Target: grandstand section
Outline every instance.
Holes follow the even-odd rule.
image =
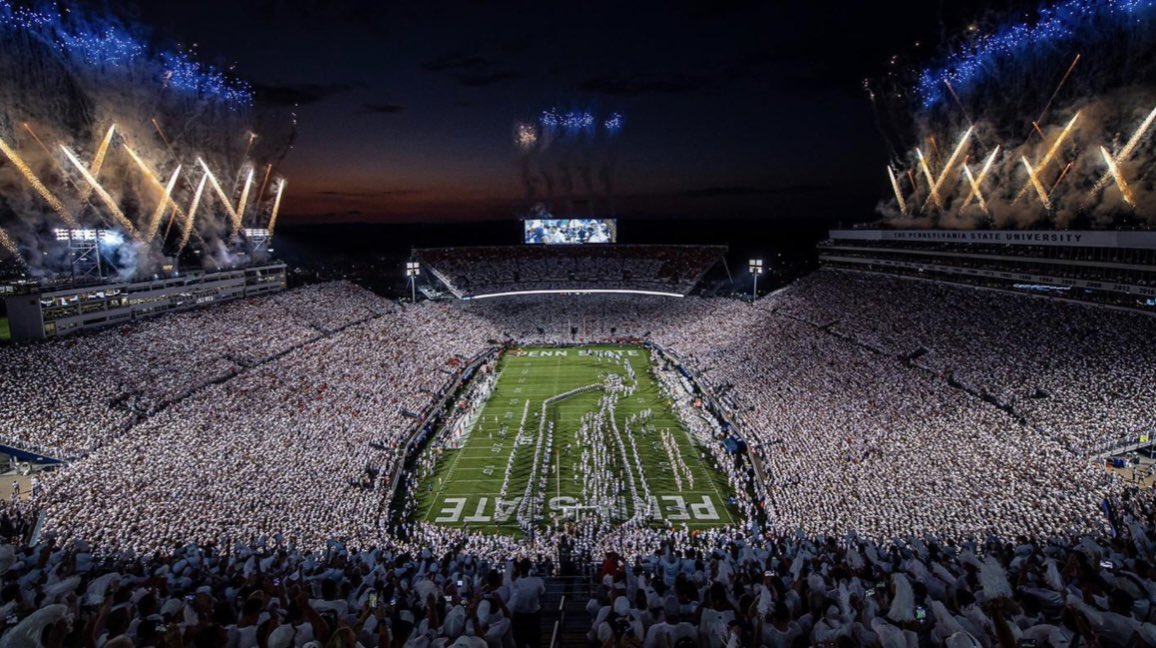
[[[396,310],[395,305],[351,284],[335,283],[306,287],[257,298],[240,299],[211,308],[189,310],[68,339],[50,340],[32,345],[0,347],[0,442],[52,456],[75,459],[107,444],[143,420],[213,384],[222,383],[304,345],[354,325]]]
[[[723,259],[727,248],[719,246],[622,245],[570,246],[502,246],[459,248],[429,248],[415,251],[421,263],[459,299],[477,299],[521,293],[593,292],[627,292],[678,297],[688,295],[708,271]]]
[[[114,326],[166,313],[181,311],[245,297],[262,295],[282,290],[286,287],[286,266],[280,262],[232,270],[213,272],[196,271],[164,278],[131,282],[42,284],[35,282],[14,284],[4,293],[12,339],[16,342],[25,342]]]
[[[359,547],[396,533],[452,544],[465,527],[423,521],[428,513],[445,518],[446,498],[469,496],[461,476],[449,470],[440,485],[426,453],[413,462],[413,440],[438,425],[453,433],[474,408],[482,425],[463,443],[467,452],[492,449],[486,418],[513,410],[513,439],[524,411],[530,424],[543,399],[600,382],[588,356],[553,356],[613,344],[645,344],[663,354],[655,379],[683,383],[676,414],[690,430],[696,423],[682,409],[700,398],[719,426],[704,421],[702,449],[731,486],[728,514],[776,530],[831,534],[850,528],[875,538],[925,530],[956,539],[992,529],[1001,534],[1099,528],[1098,502],[1125,487],[1094,463],[1099,453],[1152,436],[1154,320],[1138,314],[879,275],[824,270],[752,305],[738,300],[607,295],[570,299],[546,295],[489,300],[400,305],[344,283],[321,285],[148,320],[94,335],[0,348],[0,432],[7,445],[71,460],[69,467],[43,486],[47,530],[142,550],[294,530],[301,545],[319,546],[337,530]],[[497,395],[457,390],[481,357],[504,345],[506,366],[534,362],[537,405],[526,406],[529,383],[498,384]],[[582,538],[577,549],[591,556],[653,526],[620,521]],[[397,518],[384,515],[395,489],[441,500]],[[548,555],[558,537],[547,512],[535,522],[535,555]],[[149,533],[135,533],[96,514],[116,502],[125,520],[147,520]],[[650,489],[672,477],[660,465],[651,470],[645,444],[637,446]],[[507,491],[542,489],[520,465]],[[559,413],[574,403],[589,411],[599,400],[589,393],[558,403]],[[461,519],[478,514],[481,492],[462,505]],[[698,457],[675,437],[690,471]],[[550,444],[561,452],[565,435],[558,422]],[[551,436],[527,424],[534,446]],[[482,364],[470,385],[482,385],[489,370]],[[639,357],[635,375],[648,375],[649,359]],[[614,442],[580,444],[612,451],[618,444]],[[493,461],[497,489],[506,470]],[[670,412],[639,403],[657,418]]]
[[[939,281],[977,285],[1026,293],[1128,307],[1156,313],[1156,231],[1068,231],[851,229],[830,231],[830,238],[819,246],[819,261],[831,267],[918,277]]]
[[[829,550],[809,537],[844,538],[863,555],[885,555],[894,537],[911,549],[978,537],[1104,538],[1110,525],[1126,529],[1129,507],[1149,500],[1131,490],[1126,473],[1108,474],[1096,457],[1115,446],[1151,437],[1151,404],[1156,402],[1155,319],[1136,314],[898,277],[825,269],[752,304],[740,300],[596,294],[579,300],[546,295],[462,302],[395,303],[346,283],[324,284],[141,321],[113,331],[0,349],[0,443],[69,460],[64,469],[42,476],[38,492],[10,511],[18,529],[39,529],[65,544],[91,542],[102,551],[206,556],[188,545],[231,548],[243,556],[293,544],[287,552],[363,556],[365,547],[379,547],[386,573],[416,579],[432,565],[462,573],[463,566],[530,558],[543,574],[595,563],[610,550],[644,569],[665,570],[664,564],[746,564],[758,583],[766,560],[744,563],[741,555],[804,545],[815,556]],[[586,526],[566,519],[597,515],[573,495],[583,450],[642,466],[634,472],[636,490],[644,475],[662,520],[629,520],[634,499],[625,470],[603,472],[603,493],[631,494],[620,518]],[[600,396],[582,387],[628,388],[627,360],[639,383],[632,406],[669,426],[676,451],[645,443],[653,433],[618,414],[623,444],[569,434],[565,427],[600,407]],[[562,499],[527,526],[493,519],[512,455],[509,492]],[[734,490],[698,493],[709,466]],[[414,462],[411,443],[432,427],[444,430]],[[673,434],[679,424],[704,425],[701,444]],[[398,494],[412,494],[423,506],[386,514]],[[543,434],[536,412],[558,413],[553,431]],[[530,441],[513,454],[523,413]],[[262,573],[288,574],[268,552]],[[438,439],[460,446],[436,460]],[[710,410],[719,427],[686,415]],[[680,487],[672,469],[680,457],[687,464]],[[468,556],[458,568],[434,556]],[[496,365],[487,364],[497,346],[508,349]],[[693,519],[714,507],[719,521]],[[662,390],[680,394],[664,410]],[[463,588],[483,586],[485,569]],[[305,571],[323,579],[322,561]],[[785,578],[795,561],[779,560]]]

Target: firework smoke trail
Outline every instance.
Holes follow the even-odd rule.
[[[907,209],[906,202],[903,197],[899,184],[890,164],[886,166],[888,174],[898,204],[900,208],[901,213],[906,214]]]
[[[144,239],[146,241],[150,241],[155,237],[160,224],[161,217],[169,203],[172,192],[182,168],[179,164],[171,176],[157,205],[148,223]]]
[[[36,176],[23,160],[4,140],[0,137],[0,150],[14,165],[19,170],[26,180],[41,197],[62,219],[70,227],[78,227],[78,223],[62,204]]]
[[[982,210],[987,214],[988,212],[985,201],[980,190],[983,182],[988,174],[999,151],[998,145],[988,157],[982,166],[979,175],[973,178],[969,168],[964,164],[964,170],[971,185],[971,190],[961,205],[961,211],[969,204],[973,197],[977,199]]]
[[[71,150],[61,144],[61,148],[65,155],[103,201],[116,222],[133,238],[139,238],[136,229],[123,213],[112,197],[80,161]]]
[[[1100,151],[1104,159],[1108,166],[1109,173],[1116,183],[1125,201],[1131,206],[1135,206],[1134,197],[1129,186],[1128,186],[1119,169],[1116,162],[1112,157],[1105,147],[1101,146]]]
[[[948,175],[965,146],[973,131],[974,127],[969,127],[962,137],[945,164],[941,170],[940,175],[936,180],[932,190],[932,195],[938,197],[940,189],[944,180]],[[937,206],[942,210],[942,200],[940,196],[936,201]],[[928,201],[924,205],[924,209],[926,209],[928,202],[932,199],[929,195]]]
[[[231,204],[229,199],[221,187],[218,181],[202,158],[198,158],[198,162],[206,173],[213,188],[231,218],[235,231],[241,228],[239,216]]]
[[[201,200],[208,178],[208,174],[202,176],[196,190],[191,204],[184,221],[182,235],[179,244],[177,253],[178,257],[187,244],[193,231],[195,214]]]
[[[946,78],[942,81],[949,91],[956,105],[959,109],[964,118],[971,127],[974,127],[975,123],[967,111],[955,90]]]
[[[567,153],[558,165],[560,173],[560,181],[565,192],[565,199],[567,206],[567,218],[574,218],[574,207],[575,199],[573,177],[571,173],[569,162],[569,156]]]
[[[50,150],[31,128],[27,122],[23,122],[22,125],[24,127],[37,143],[49,159],[55,159],[55,157]]]
[[[253,181],[254,173],[254,169],[250,167],[238,204],[237,210],[239,223],[243,224],[244,215]]]
[[[282,197],[286,184],[286,180],[282,179],[278,187],[268,226],[269,237],[272,238],[274,231]]]
[[[1081,113],[1077,111],[1072,118],[1064,128],[1035,168],[1036,172],[1044,171],[1057,152],[1075,124]],[[1029,185],[1025,185],[1017,194],[1013,200],[1013,203],[1023,197],[1029,188]]]
[[[159,123],[155,117],[151,118],[151,122],[156,130],[161,139],[164,143],[170,154],[175,159],[177,156],[170,142],[164,133]]]
[[[254,141],[257,137],[257,133],[249,132],[249,139],[244,153],[241,160],[248,160],[251,149]]]
[[[1066,82],[1082,56],[1078,52],[1054,91],[1048,100],[1035,123],[1042,122],[1045,118],[1054,100]]]
[[[973,121],[968,114],[961,101],[958,95],[947,79],[942,80],[949,91],[950,94],[966,120],[969,124],[973,124]]]
[[[933,200],[940,209],[942,209],[942,202],[935,187],[935,183],[925,158],[920,148],[916,147],[916,151],[919,163],[930,189],[929,200]]]
[[[581,178],[585,187],[587,195],[587,208],[590,217],[594,219],[594,215],[596,193],[594,187],[592,176],[592,168],[589,156],[585,162],[579,162],[576,167],[580,178]]]
[[[1031,165],[1025,157],[1021,156],[1021,161],[1025,169],[1027,170],[1030,183],[1035,189],[1043,205],[1048,211],[1052,211],[1053,207],[1046,191],[1040,182],[1034,170]]]
[[[1109,166],[1109,173],[1103,175],[1088,194],[1089,198],[1102,190],[1113,179],[1111,169],[1115,167],[1118,162],[1123,162],[1127,161],[1148,130],[1156,116],[1156,107],[1147,116],[1133,135],[1112,161]]]
[[[513,130],[513,142],[520,154],[521,176],[527,202],[532,203],[536,201],[537,197],[536,183],[533,176],[531,164],[531,156],[537,147],[539,139],[536,124],[527,122],[516,121]]]
[[[1056,189],[1068,173],[1073,166],[1074,160],[1068,162],[1064,167],[1049,191],[1049,196],[1054,193]]]

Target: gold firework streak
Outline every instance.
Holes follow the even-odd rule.
[[[893,170],[890,165],[887,165],[887,172],[900,209],[901,213],[906,214],[907,209],[906,204],[901,191],[896,177]]]
[[[101,199],[116,222],[133,238],[138,238],[136,229],[123,213],[112,197],[80,161],[73,152],[65,146],[61,145],[62,150],[67,158],[72,163]]]
[[[14,256],[19,257],[19,250],[14,240],[0,227],[0,247],[1,247],[7,250]]]
[[[243,224],[243,220],[254,176],[254,171],[252,167],[250,167],[245,184],[238,203],[237,211],[241,224]]]
[[[193,230],[195,214],[200,202],[208,179],[208,174],[202,176],[194,195],[192,202],[186,216],[183,226],[182,236],[178,248],[178,255],[184,249],[188,242]]]
[[[106,156],[114,135],[116,126],[114,122],[110,127],[98,148],[96,154],[88,168],[94,178],[98,178]],[[91,197],[92,189],[91,187],[81,192],[81,203],[87,203]]]
[[[78,227],[78,223],[67,211],[59,199],[49,191],[18,154],[0,137],[0,150],[10,160],[41,198],[71,227]]]
[[[1059,150],[1062,144],[1074,126],[1080,114],[1078,111],[1063,129],[1055,141],[1049,148],[1040,162],[1035,168],[1035,173],[1043,172]],[[1013,202],[1018,201],[1027,191],[1030,185],[1024,185],[1016,196]],[[1043,137],[1041,132],[1041,138]]]
[[[1125,201],[1131,206],[1135,207],[1134,197],[1130,189],[1118,167],[1117,162],[1112,157],[1105,147],[1101,146],[1100,150],[1104,159],[1108,166],[1110,176],[1114,179]]]
[[[1028,174],[1030,183],[1035,189],[1042,203],[1047,210],[1051,211],[1053,208],[1046,190],[1044,189],[1031,165],[1025,157],[1021,156],[1021,161]]]
[[[932,190],[931,196],[929,196],[928,201],[935,197],[937,206],[941,209],[943,208],[942,199],[939,192],[943,182],[948,175],[965,146],[973,131],[973,127],[969,126],[950,156],[944,166],[940,171],[940,175],[936,180]],[[928,203],[926,201],[923,208],[926,209]]]
[[[170,198],[177,179],[181,171],[182,167],[178,165],[171,176],[167,184],[164,188],[164,192],[153,213],[149,221],[145,235],[143,240],[150,241],[155,237],[160,225],[160,221],[166,208],[170,202]]]
[[[935,183],[925,158],[917,146],[916,151],[921,169],[928,183],[930,192],[929,196],[929,200],[933,200],[939,208],[942,208],[942,203],[938,195]]]
[[[165,193],[165,186],[157,175],[134,151],[130,146],[124,144],[123,148],[136,163],[142,171],[161,192]],[[171,192],[166,194],[162,202],[166,201],[178,216],[184,216],[184,211],[175,201],[171,196]]]
[[[1127,161],[1148,130],[1156,116],[1156,107],[1148,115],[1125,145],[1115,157],[1109,167],[1109,173],[1104,174],[1089,193],[1089,198],[1104,189],[1113,178],[1113,174],[1110,169],[1121,163]],[[1119,177],[1115,178],[1119,183]]]
[[[198,161],[206,173],[213,188],[229,215],[235,230],[241,229],[240,217],[232,205],[228,197],[221,187],[218,181],[202,158],[198,158]]]
[[[998,145],[988,157],[982,166],[978,176],[973,177],[970,170],[965,163],[964,168],[965,174],[968,178],[971,189],[966,198],[961,205],[961,210],[967,206],[973,198],[977,199],[980,206],[984,213],[988,213],[985,201],[980,190],[983,182],[988,174],[999,151]]]
[[[281,202],[283,192],[287,183],[283,178],[279,184],[271,215],[268,228],[270,240],[272,238]]]

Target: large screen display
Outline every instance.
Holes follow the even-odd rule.
[[[616,219],[525,219],[525,235],[524,242],[528,244],[566,244],[611,243],[616,242]]]

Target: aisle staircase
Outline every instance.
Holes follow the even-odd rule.
[[[590,618],[586,611],[585,607],[590,598],[590,579],[585,576],[567,576],[546,579],[546,592],[542,599],[542,621],[541,634],[543,647],[558,648],[589,648],[590,644],[585,637],[590,628]]]

